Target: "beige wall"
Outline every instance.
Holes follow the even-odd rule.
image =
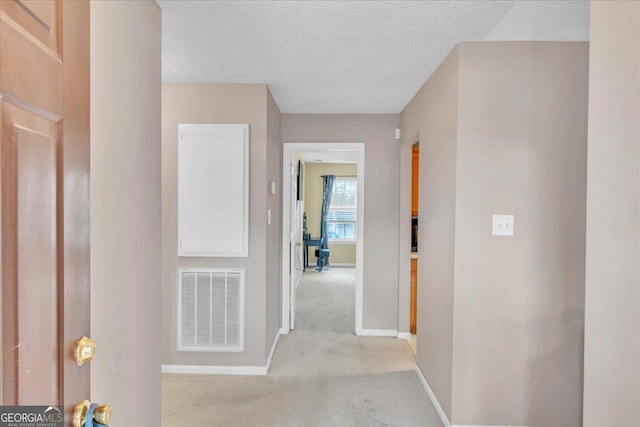
[[[320,235],[320,222],[323,193],[323,175],[350,176],[357,176],[357,164],[310,163],[305,163],[304,192],[304,196],[305,210],[307,214],[307,224],[309,233],[314,237]],[[330,255],[330,264],[356,264],[356,243],[329,243]],[[314,252],[314,248],[309,248],[309,264],[312,265],[317,262]]]
[[[456,205],[456,158],[458,99],[458,49],[454,48],[432,76],[423,86],[401,114],[402,137],[409,145],[420,140],[419,225],[418,293],[417,310],[417,363],[450,420],[452,415],[453,310],[455,213]],[[411,179],[409,174],[409,193]],[[405,268],[411,268],[408,262]]]
[[[591,1],[589,132],[587,218],[587,244],[584,395],[584,426],[640,426],[640,136],[640,3],[625,1]]]
[[[271,347],[273,336],[265,337],[266,328],[273,329],[275,282],[279,283],[278,275],[279,264],[267,268],[267,258],[269,251],[278,252],[275,242],[279,242],[277,207],[279,195],[269,196],[267,179],[277,180],[279,176],[272,164],[276,149],[278,112],[269,99],[266,84],[163,84],[162,89],[162,304],[162,327],[163,333],[162,364],[196,365],[265,366],[266,356],[265,349]],[[250,143],[249,258],[177,258],[177,127],[178,123],[248,123],[250,127]],[[246,268],[245,303],[245,351],[241,353],[178,352],[176,348],[177,282],[177,267]],[[274,222],[267,227],[267,206],[272,206]],[[267,237],[275,239],[267,244]],[[275,255],[269,255],[271,264]],[[269,308],[267,313],[267,297],[269,301]]]
[[[462,43],[453,51],[402,114],[403,133],[410,141],[420,139],[420,237],[418,300],[418,363],[452,423],[478,425],[580,425],[582,420],[582,386],[584,293],[588,44],[582,43]],[[507,238],[491,236],[491,214],[515,214],[515,236]]]
[[[587,131],[588,43],[466,43],[459,46],[459,78],[454,312],[453,420],[457,424],[580,426],[582,419],[582,373],[583,357]],[[491,214],[515,214],[515,236],[507,238],[491,236]]]
[[[393,330],[397,329],[398,285],[398,225],[399,151],[397,141],[394,140],[394,129],[399,126],[399,116],[394,114],[380,115],[337,114],[282,114],[282,142],[298,143],[313,142],[360,142],[365,144],[364,251],[363,328]]]
[[[274,339],[279,332],[281,320],[281,260],[282,246],[280,242],[282,237],[282,156],[281,129],[281,113],[269,89],[267,88],[266,106],[267,118],[267,189],[267,209],[271,210],[271,224],[267,225],[266,270],[266,293],[265,354],[269,355]],[[270,195],[268,186],[271,181],[276,183],[276,195]]]
[[[93,1],[91,5],[91,285],[91,335],[98,343],[97,358],[85,369],[91,369],[91,401],[113,404],[113,426],[160,426],[160,353],[161,341],[160,318],[160,237],[161,233],[160,152],[161,30],[161,11],[153,1]],[[79,401],[89,396],[78,396]]]

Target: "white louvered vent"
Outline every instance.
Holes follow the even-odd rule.
[[[178,330],[178,351],[244,352],[244,281],[245,273],[243,269],[179,269]]]

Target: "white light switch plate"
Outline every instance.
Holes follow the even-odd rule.
[[[492,220],[492,236],[514,236],[514,215],[493,215]]]

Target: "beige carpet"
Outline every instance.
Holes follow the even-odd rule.
[[[298,288],[296,329],[288,335],[282,335],[268,376],[178,375],[162,375],[162,413],[163,427],[214,426],[441,426],[439,419],[420,384],[413,369],[415,359],[407,341],[385,337],[359,337],[354,335],[354,301],[355,269],[331,268],[320,273],[313,270],[305,273]]]

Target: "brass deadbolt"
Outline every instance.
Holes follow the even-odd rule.
[[[76,342],[75,357],[78,366],[82,366],[86,362],[91,360],[95,358],[97,349],[96,348],[96,342],[89,338],[83,336]]]

